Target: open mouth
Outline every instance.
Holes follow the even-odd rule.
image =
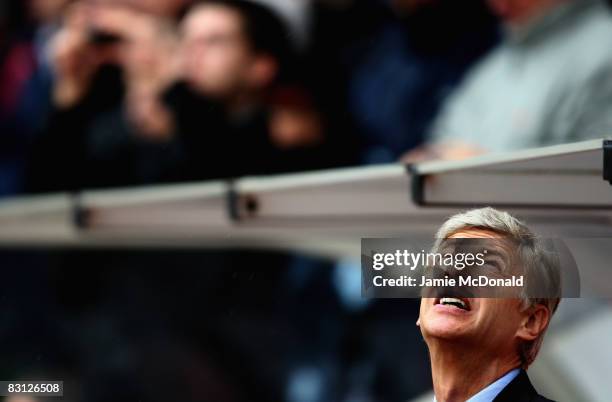
[[[446,306],[450,306],[466,311],[470,311],[470,304],[468,300],[463,298],[445,297],[435,299],[435,304],[438,304]]]

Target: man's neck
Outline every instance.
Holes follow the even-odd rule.
[[[429,343],[434,391],[437,402],[446,402],[465,401],[513,369],[521,366],[518,356],[505,357],[499,354],[491,359],[492,353],[487,353],[477,347],[471,347],[443,341],[433,341]]]

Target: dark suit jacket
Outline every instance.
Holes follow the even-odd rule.
[[[502,390],[494,400],[494,402],[552,402],[552,401],[538,394],[528,378],[527,373],[522,369],[519,374]]]

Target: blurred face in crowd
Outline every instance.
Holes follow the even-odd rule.
[[[550,8],[565,1],[576,1],[574,0],[487,0],[492,11],[510,25],[520,25],[528,22]]]
[[[258,54],[252,50],[243,30],[243,22],[240,14],[229,7],[221,5],[203,5],[196,8],[187,16],[182,28],[182,59],[184,79],[197,91],[207,96],[214,98],[225,99],[241,93],[254,91],[266,85],[274,74],[274,68],[268,57]]]
[[[540,310],[534,317],[530,310],[523,309],[521,299],[517,298],[461,298],[463,305],[459,306],[455,303],[444,304],[441,298],[422,298],[420,307],[419,324],[424,338],[428,344],[433,341],[451,342],[477,348],[483,351],[487,351],[494,355],[513,356],[518,357],[517,350],[520,343],[534,339],[544,330],[549,318],[547,311],[542,305],[534,308]],[[501,236],[488,230],[476,229],[465,229],[454,234],[449,238],[490,238],[497,239]],[[507,254],[512,254],[511,245],[508,246]]]

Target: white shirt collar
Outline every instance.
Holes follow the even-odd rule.
[[[466,401],[467,402],[492,402],[497,396],[511,381],[515,379],[520,372],[519,367],[510,371],[500,378],[493,382]],[[437,402],[435,395],[433,401]]]

